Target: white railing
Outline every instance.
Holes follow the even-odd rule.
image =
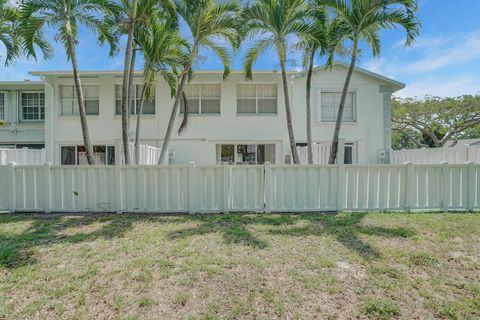
[[[409,161],[418,164],[438,164],[444,161],[453,164],[461,164],[470,161],[480,165],[480,146],[470,146],[466,145],[464,146],[460,146],[445,148],[434,148],[412,149],[407,149],[395,151],[391,151],[391,164],[400,164]]]
[[[157,165],[159,157],[161,152],[161,148],[154,147],[146,144],[139,144],[139,162],[135,165]],[[122,159],[120,163],[125,164],[123,150],[123,145],[120,139],[117,139],[115,143],[116,159]],[[131,161],[132,164],[135,164],[136,161],[135,156],[135,143],[129,143],[129,149]]]
[[[45,149],[39,149],[41,150],[24,148],[20,149],[11,149],[5,148],[7,149],[0,149],[0,165],[6,165],[12,162],[24,165],[40,165],[44,163],[46,159]]]
[[[312,146],[313,164],[318,165],[324,165],[328,164],[331,148],[331,142],[326,142],[324,143],[314,143]],[[297,152],[298,150],[300,164],[308,164],[308,147],[306,146],[304,147],[297,147]],[[344,156],[345,140],[341,138],[338,142],[338,147],[337,160],[343,162]]]
[[[57,166],[48,164],[41,166],[10,165],[0,167],[0,210],[37,212],[156,212],[160,213],[177,212],[290,212],[344,210],[361,211],[447,210],[480,210],[480,166],[472,163],[462,164],[415,165],[411,163],[400,165],[250,165],[232,165],[195,166],[195,164],[162,166],[145,165],[131,166]]]
[[[157,165],[159,157],[160,157],[161,149],[156,147],[151,146],[146,144],[140,144],[139,147],[139,162],[135,164],[142,165]],[[135,147],[133,143],[129,144],[130,153],[132,160],[132,162],[135,161]]]

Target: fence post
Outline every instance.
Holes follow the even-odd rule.
[[[343,210],[344,206],[343,205],[343,201],[345,197],[345,166],[342,160],[337,166],[337,210],[339,211]]]
[[[466,148],[466,161],[469,162],[473,162],[480,160],[480,159],[477,160],[476,153],[479,148],[480,150],[480,147],[478,147],[467,145]]]
[[[189,162],[188,169],[188,175],[189,205],[189,214],[194,214],[196,213],[195,200],[195,163],[193,162]]]
[[[230,181],[231,177],[230,172],[230,167],[228,163],[224,163],[223,166],[223,211],[224,215],[229,213],[230,205]]]
[[[468,168],[467,166],[468,182],[468,189],[467,187],[468,193],[468,200],[467,209],[468,211],[472,211],[474,210],[475,202],[475,182],[476,182],[474,162],[473,161],[469,161],[467,162]]]
[[[448,212],[450,204],[450,189],[449,170],[448,161],[443,161],[442,163],[441,161],[442,169],[441,168],[442,176],[442,181],[441,185],[442,191],[441,196],[442,194],[442,202],[441,200],[442,209],[444,212]]]
[[[342,138],[338,140],[337,157],[336,156],[337,162],[337,164],[344,164],[345,150],[345,139]]]
[[[414,205],[414,191],[415,186],[414,173],[414,169],[413,164],[411,161],[407,161],[406,163],[405,161],[406,169],[406,209],[407,211],[411,211]]]
[[[52,186],[51,179],[52,181],[51,174],[51,165],[53,165],[49,162],[45,162],[44,165],[44,212],[47,213],[51,213],[52,207]]]
[[[123,209],[123,192],[122,169],[123,160],[122,151],[122,141],[119,139],[115,139],[115,146],[114,150],[115,154],[115,194],[116,202],[115,206],[117,212],[121,212]]]
[[[265,213],[271,213],[271,206],[272,208],[271,201],[272,180],[271,177],[271,163],[269,162],[265,162],[264,165],[264,200],[264,209]]]
[[[9,209],[10,213],[15,213],[16,209],[16,205],[17,201],[16,196],[16,162],[11,162],[10,164],[9,162],[10,172],[10,184],[9,205]]]

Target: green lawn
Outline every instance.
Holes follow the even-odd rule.
[[[348,214],[335,215],[306,214],[302,215],[213,215],[203,216],[113,215],[0,215],[0,319],[263,319],[334,319],[338,318],[413,319],[480,319],[480,214]]]

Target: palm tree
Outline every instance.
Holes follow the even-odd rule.
[[[306,122],[307,140],[308,164],[313,164],[312,136],[311,129],[311,86],[314,69],[315,58],[318,56],[323,57],[328,55],[326,67],[331,67],[333,63],[333,56],[335,49],[330,40],[330,35],[332,31],[329,27],[329,18],[326,6],[322,5],[320,0],[312,0],[309,4],[311,7],[311,31],[310,33],[311,37],[305,39],[299,45],[303,50],[303,63],[307,70],[306,75]]]
[[[34,40],[32,46],[27,46],[22,35],[19,25],[20,15],[18,10],[10,4],[10,0],[0,0],[0,43],[2,43],[6,50],[5,65],[9,64],[16,58],[23,54],[24,54],[28,57],[32,57],[36,58],[36,54],[33,45],[37,45],[41,50],[44,56],[47,60],[51,55],[51,48],[48,43],[44,39],[43,34],[38,34]]]
[[[405,29],[406,33],[406,46],[413,44],[419,33],[420,23],[415,15],[417,8],[417,0],[353,0],[348,2],[343,0],[325,0],[324,2],[335,12],[336,16],[332,23],[334,28],[338,31],[338,42],[352,41],[351,60],[343,89],[338,112],[336,122],[329,159],[329,164],[335,164],[338,147],[338,142],[344,109],[351,79],[358,57],[360,43],[363,42],[372,49],[374,57],[380,56],[381,44],[379,33],[383,30],[401,28]]]
[[[263,52],[270,48],[274,48],[277,53],[281,69],[282,75],[287,127],[289,137],[291,153],[295,164],[299,164],[299,158],[296,146],[292,122],[291,108],[288,87],[288,81],[286,69],[287,58],[287,54],[292,47],[291,41],[300,38],[309,38],[310,27],[307,21],[308,17],[308,8],[304,0],[255,0],[252,4],[245,9],[243,13],[243,18],[244,26],[247,38],[251,38],[260,36],[260,39],[256,40],[246,54],[244,62],[244,70],[245,74],[248,79],[252,79],[252,67]]]
[[[19,56],[21,47],[20,44],[19,34],[16,29],[15,25],[18,19],[18,14],[16,10],[12,7],[10,5],[8,0],[0,0],[0,42],[5,46],[6,50],[5,64],[7,65],[15,58]]]
[[[139,154],[141,123],[141,116],[143,112],[144,104],[145,100],[151,98],[156,81],[159,73],[163,77],[170,88],[172,98],[175,96],[178,82],[178,74],[177,70],[182,66],[186,59],[184,49],[188,47],[188,43],[181,37],[175,25],[168,17],[164,19],[157,12],[152,20],[148,28],[142,28],[135,37],[135,41],[138,48],[143,54],[144,60],[144,69],[143,73],[144,83],[139,101],[140,106],[137,112],[137,119],[135,139],[135,155],[136,163],[139,164]]]
[[[218,42],[219,39],[224,40],[235,47],[238,39],[237,28],[238,24],[237,15],[240,8],[236,2],[230,2],[218,3],[214,0],[175,0],[178,16],[184,21],[190,32],[190,47],[189,54],[179,78],[179,82],[171,114],[162,147],[159,164],[163,164],[171,137],[180,102],[186,82],[192,70],[193,64],[197,58],[201,49],[207,49],[213,51],[221,60],[224,66],[224,79],[231,73],[231,59],[227,48]]]
[[[125,163],[130,165],[129,138],[129,126],[130,110],[133,104],[133,96],[132,94],[136,55],[134,36],[136,28],[143,28],[147,27],[150,20],[150,13],[159,7],[172,11],[174,7],[172,0],[121,0],[121,5],[122,9],[118,21],[119,32],[127,35],[127,42],[125,50],[123,79],[122,86],[121,113],[122,113],[122,139]]]
[[[61,42],[64,46],[68,57],[72,64],[75,85],[78,103],[82,132],[88,164],[94,165],[93,148],[90,139],[85,108],[85,103],[76,54],[76,47],[78,43],[78,29],[82,26],[87,28],[96,33],[101,41],[106,41],[110,46],[110,54],[114,55],[117,45],[117,40],[111,30],[111,26],[104,22],[104,17],[116,14],[118,8],[115,3],[109,0],[27,0],[21,4],[22,29],[26,45],[32,48],[34,42],[42,32],[44,28],[57,28],[57,33],[55,38]]]

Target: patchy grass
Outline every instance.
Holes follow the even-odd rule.
[[[480,214],[387,214],[343,213],[339,214],[259,215],[245,214],[182,216],[135,215],[0,215],[0,319],[92,319],[312,319],[358,318],[373,319],[480,319]]]

